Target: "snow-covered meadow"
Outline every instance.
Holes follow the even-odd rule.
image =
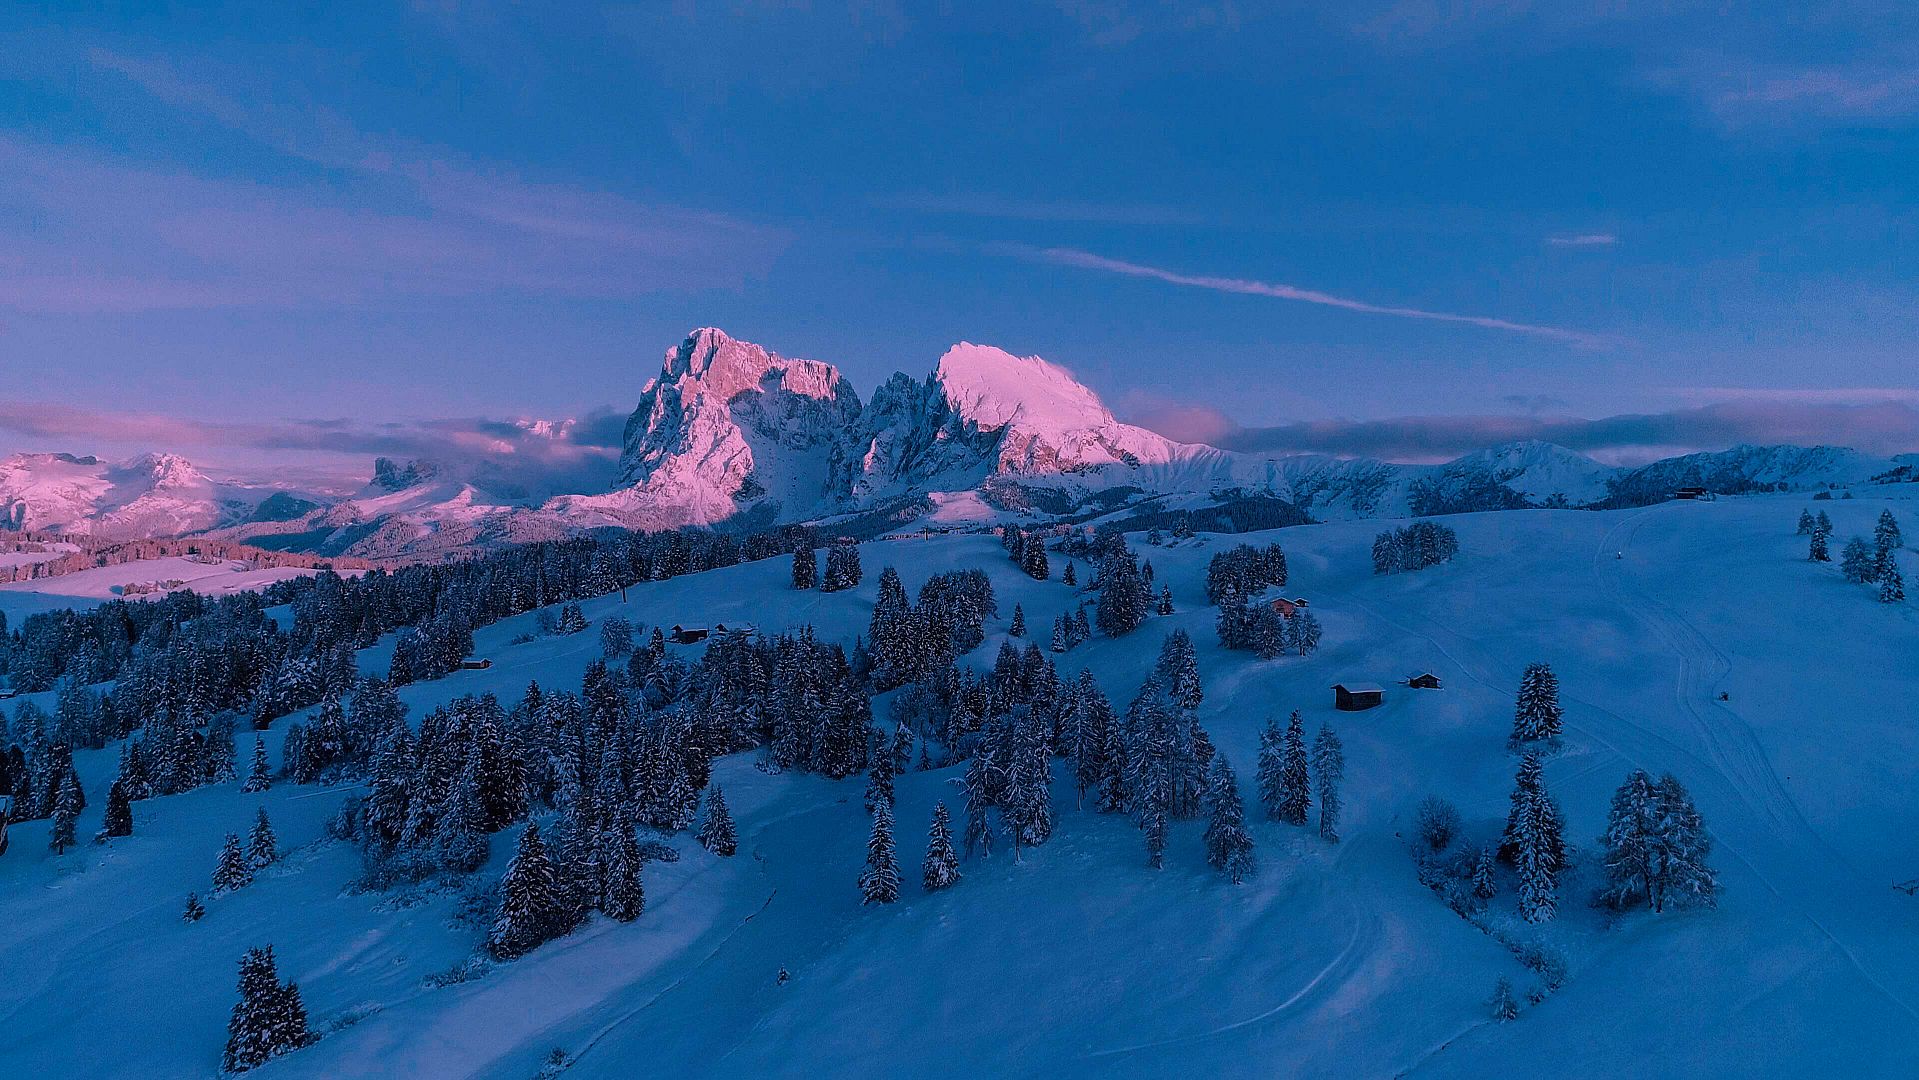
[[[460,891],[350,892],[358,855],[321,831],[351,790],[278,784],[254,796],[229,783],[135,803],[135,835],[50,855],[44,821],[16,824],[0,867],[2,1074],[201,1078],[217,1071],[241,952],[271,942],[324,1038],[259,1070],[261,1077],[535,1076],[559,1050],[569,1076],[1065,1076],[1912,1075],[1919,1067],[1919,900],[1892,887],[1919,875],[1919,813],[1910,764],[1919,758],[1919,615],[1806,560],[1796,494],[1612,511],[1522,511],[1449,517],[1463,548],[1457,561],[1414,573],[1374,577],[1368,551],[1379,520],[1134,546],[1172,590],[1176,613],[1055,656],[1063,678],[1089,668],[1118,707],[1130,700],[1174,627],[1193,635],[1205,683],[1200,720],[1243,778],[1260,872],[1236,887],[1204,863],[1198,821],[1176,824],[1164,870],[1147,869],[1138,831],[1122,818],[1078,810],[1064,769],[1055,770],[1059,831],[1045,846],[966,863],[954,889],[922,895],[916,875],[933,802],[957,807],[956,768],[901,775],[897,790],[903,902],[865,908],[855,887],[869,833],[858,782],[759,771],[751,754],[721,760],[715,772],[740,825],[740,856],[717,860],[682,834],[679,862],[646,864],[647,912],[629,925],[601,919],[514,962],[473,966],[490,912],[474,917]],[[1501,976],[1526,995],[1541,979],[1419,883],[1410,853],[1414,806],[1433,793],[1460,806],[1469,843],[1493,840],[1504,821],[1516,761],[1505,745],[1521,668],[1543,659],[1560,675],[1568,732],[1545,772],[1579,852],[1555,922],[1531,929],[1510,916],[1510,889],[1492,903],[1493,922],[1566,958],[1565,984],[1503,1024],[1485,1004]],[[864,544],[865,583],[845,593],[793,592],[783,558],[641,585],[582,605],[593,623],[615,613],[645,626],[745,621],[770,630],[805,624],[846,643],[866,629],[881,567],[897,566],[910,593],[933,572],[978,566],[992,576],[1000,613],[971,662],[989,666],[1018,604],[1036,633],[1078,604],[1075,588],[1022,575],[991,536],[967,535]],[[1607,917],[1585,903],[1608,799],[1632,766],[1681,777],[1711,828],[1723,892],[1717,909]],[[1292,568],[1286,594],[1307,596],[1326,630],[1317,654],[1267,661],[1218,648],[1202,582],[1208,558],[1238,542],[1283,544]],[[1347,749],[1343,843],[1261,819],[1250,786],[1261,726],[1293,709],[1337,729]],[[476,631],[476,652],[493,666],[402,689],[414,717],[461,694],[493,692],[510,704],[530,682],[571,689],[600,650],[597,633],[535,638],[531,613]],[[290,854],[191,925],[179,918],[188,891],[205,892],[222,835],[245,830],[263,804]],[[1843,541],[1889,507],[1916,532],[1912,484],[1822,503]],[[116,750],[76,755],[89,800],[80,835],[97,830]],[[1355,715],[1332,710],[1332,682],[1384,683],[1385,706]],[[474,891],[498,879],[518,828],[497,835]],[[1419,670],[1442,676],[1438,692],[1395,684]],[[391,639],[361,656],[362,671],[384,671]],[[264,737],[276,761],[285,719]]]

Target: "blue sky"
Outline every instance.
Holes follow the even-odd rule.
[[[16,5],[0,18],[0,448],[118,452],[156,442],[214,462],[309,460],[415,448],[518,418],[623,414],[667,347],[700,324],[841,366],[864,392],[894,370],[923,373],[952,341],[978,340],[1064,362],[1124,414],[1176,434],[1250,446],[1423,456],[1534,427],[1615,457],[1767,437],[1919,450],[1914,183],[1919,167],[1919,25],[1901,4],[1795,4],[1796,14],[1718,3],[1385,2],[1191,5],[1095,0],[1024,4],[747,3],[351,5],[319,13],[290,5],[92,10]]]

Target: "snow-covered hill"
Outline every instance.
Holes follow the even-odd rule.
[[[226,483],[212,481],[182,456],[152,452],[121,463],[104,462],[94,457],[42,453],[16,454],[0,460],[0,528],[22,531],[81,534],[112,538],[128,538],[184,535],[256,518],[264,502],[277,495],[282,497],[271,507],[311,509],[310,502],[301,507],[299,497],[270,486]]]
[[[899,858],[908,878],[900,904],[863,907],[856,886],[868,830],[860,783],[756,768],[753,754],[722,758],[714,772],[739,822],[740,854],[718,860],[680,834],[678,861],[646,864],[646,912],[629,925],[601,919],[510,964],[471,965],[517,827],[499,835],[470,889],[356,892],[353,845],[327,838],[326,825],[359,787],[280,783],[250,796],[233,781],[136,803],[134,836],[50,855],[45,822],[16,823],[0,867],[0,949],[1,1075],[199,1078],[216,1072],[242,950],[271,942],[323,1038],[259,1071],[261,1078],[414,1076],[527,1080],[559,1053],[567,1080],[634,1076],[1585,1077],[1912,1076],[1919,1065],[1910,1034],[1919,1002],[1919,902],[1890,886],[1919,876],[1919,812],[1909,776],[1919,731],[1907,690],[1919,623],[1826,567],[1807,562],[1792,525],[1804,498],[1769,496],[1598,512],[1463,514],[1457,562],[1408,575],[1370,573],[1371,521],[1337,522],[1245,538],[1286,545],[1294,592],[1310,597],[1327,630],[1320,653],[1262,662],[1217,648],[1203,584],[1207,559],[1238,539],[1214,536],[1143,550],[1177,607],[1126,638],[1098,638],[1058,657],[1063,674],[1086,669],[1117,704],[1129,700],[1172,628],[1193,635],[1205,691],[1198,718],[1239,770],[1260,869],[1234,887],[1204,863],[1200,820],[1174,826],[1163,870],[1147,868],[1138,831],[1124,816],[1079,809],[1064,762],[1054,765],[1058,831],[1045,845],[966,861],[957,886],[929,896],[916,881],[933,803],[957,809],[959,768],[907,772],[897,780]],[[1507,880],[1481,917],[1488,929],[1564,963],[1557,991],[1526,999],[1545,979],[1419,884],[1409,849],[1418,802],[1435,793],[1459,805],[1465,847],[1493,842],[1505,820],[1515,764],[1505,742],[1521,667],[1549,660],[1561,678],[1568,733],[1544,773],[1578,851],[1556,920],[1536,928],[1513,917]],[[989,667],[1016,603],[1039,626],[1080,602],[1071,586],[1024,577],[990,537],[954,536],[863,544],[866,582],[847,593],[794,592],[782,559],[640,585],[584,604],[594,624],[616,614],[646,625],[745,618],[771,630],[808,622],[823,640],[849,642],[867,629],[881,566],[897,566],[910,592],[936,571],[978,567],[992,578],[1001,612],[966,663]],[[1717,909],[1603,916],[1586,905],[1609,797],[1632,767],[1680,776],[1712,832],[1723,892]],[[1259,816],[1252,773],[1263,723],[1294,709],[1338,730],[1347,747],[1341,844]],[[476,632],[491,667],[401,689],[414,719],[461,694],[573,688],[600,653],[596,633],[541,637],[532,612]],[[187,891],[204,892],[224,833],[245,831],[264,807],[287,856],[189,926],[178,915]],[[1882,508],[1912,526],[1919,488],[1904,484],[1825,504],[1841,536],[1870,532]],[[89,800],[79,835],[96,830],[118,749],[76,755]],[[1359,715],[1334,712],[1327,685],[1344,679],[1385,683],[1385,706]],[[1485,1000],[1503,977],[1522,998],[1518,1020],[1494,1023]],[[1420,669],[1440,674],[1445,689],[1410,691],[1394,681]],[[362,670],[384,670],[390,638],[360,655]],[[290,716],[264,735],[278,756]]]

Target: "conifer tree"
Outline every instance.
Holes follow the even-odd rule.
[[[1014,842],[1016,856],[1023,847],[1045,843],[1052,834],[1054,822],[1050,785],[1051,752],[1045,736],[1045,724],[1029,709],[1024,709],[1015,717],[1007,784],[1001,798],[1002,816]]]
[[[891,805],[895,803],[894,780],[895,776],[894,759],[890,753],[875,754],[868,772],[868,780],[863,796],[863,808],[870,814],[881,801]]]
[[[1245,829],[1243,803],[1237,787],[1237,780],[1224,754],[1215,754],[1209,769],[1206,799],[1209,815],[1209,823],[1204,836],[1209,865],[1226,873],[1233,884],[1240,884],[1253,873],[1256,865],[1252,840]]]
[[[1819,520],[1815,522],[1814,528],[1810,535],[1808,557],[1810,561],[1821,562],[1830,562],[1828,542],[1830,531],[1830,524],[1822,510]]]
[[[722,790],[715,786],[707,801],[707,814],[697,836],[698,842],[707,850],[716,856],[729,857],[737,851],[737,840],[734,823],[724,799]]]
[[[1905,601],[1905,592],[1901,573],[1894,561],[1888,557],[1880,571],[1878,598],[1881,603],[1898,603]]]
[[[1796,535],[1810,535],[1814,527],[1814,520],[1809,509],[1803,509],[1798,519]]]
[[[1890,509],[1884,509],[1875,524],[1874,535],[1875,548],[1881,550],[1896,551],[1904,544],[1901,529]]]
[[[1542,773],[1536,755],[1529,753],[1523,758],[1512,799],[1512,809],[1501,853],[1513,863],[1518,876],[1519,912],[1526,921],[1536,923],[1550,920],[1556,914],[1558,873],[1564,867],[1563,822],[1556,806],[1544,789]]]
[[[1319,833],[1322,839],[1336,844],[1339,840],[1338,828],[1341,805],[1340,784],[1343,779],[1344,767],[1343,746],[1337,735],[1330,727],[1323,724],[1316,735],[1312,750],[1312,766],[1320,809],[1319,820]]]
[[[247,860],[251,868],[258,869],[263,868],[278,860],[279,856],[276,837],[264,807],[257,809],[257,817],[248,837]]]
[[[1718,890],[1716,873],[1707,862],[1712,846],[1712,840],[1689,794],[1671,773],[1662,776],[1656,787],[1660,823],[1659,840],[1665,863],[1657,911],[1669,904],[1684,906],[1714,906]]]
[[[935,805],[929,830],[928,846],[923,864],[922,882],[925,892],[936,892],[954,885],[961,876],[958,857],[954,847],[950,824],[950,815],[943,801]]]
[[[225,1071],[235,1073],[249,1070],[303,1045],[311,1040],[305,1009],[296,984],[280,982],[271,945],[247,951],[240,962],[239,1001],[233,1008],[222,1066]]]
[[[1065,615],[1056,617],[1053,625],[1050,643],[1050,651],[1056,653],[1062,653],[1068,649],[1068,625]]]
[[[1302,718],[1296,709],[1292,714],[1283,741],[1279,774],[1279,799],[1276,816],[1279,821],[1294,825],[1307,824],[1311,801],[1308,756],[1304,740]]]
[[[549,939],[565,919],[554,867],[541,840],[537,823],[530,823],[521,835],[515,855],[502,879],[500,909],[488,939],[488,948],[495,958],[505,960],[523,955]]]
[[[882,803],[875,807],[867,852],[866,868],[860,876],[859,885],[864,904],[891,903],[899,900],[900,878],[893,836],[893,814],[890,804]]]
[[[1050,577],[1050,566],[1043,538],[1036,535],[1028,537],[1022,546],[1020,562],[1022,570],[1033,579],[1043,581]]]
[[[1489,1003],[1489,1008],[1494,1019],[1501,1022],[1511,1021],[1517,1018],[1519,1009],[1510,980],[1502,976],[1497,980],[1492,998]]]
[[[116,779],[109,788],[105,810],[101,836],[109,838],[131,836],[133,829],[133,822],[130,802],[123,781]]]
[[[1658,802],[1654,781],[1644,770],[1634,769],[1613,796],[1604,833],[1602,839],[1607,885],[1600,896],[1603,903],[1622,908],[1641,898],[1656,907],[1661,884],[1662,862],[1659,844]]]
[[[1164,585],[1158,602],[1157,614],[1163,616],[1171,616],[1174,612],[1173,603],[1169,585]]]
[[[1022,607],[1016,603],[1012,620],[1008,631],[1010,636],[1016,638],[1025,638],[1027,630],[1026,622]]]
[[[1479,900],[1484,901],[1492,899],[1497,894],[1497,886],[1494,874],[1495,868],[1495,859],[1491,849],[1482,847],[1475,856],[1471,879],[1473,896]]]
[[[225,839],[212,878],[214,895],[220,895],[249,885],[253,879],[253,871],[242,848],[237,834],[229,833]]]
[[[642,857],[635,833],[629,822],[621,822],[603,833],[601,864],[604,884],[600,908],[608,917],[620,922],[630,922],[642,915],[645,904],[644,886],[641,879]]]
[[[54,854],[61,854],[76,843],[75,833],[81,804],[78,782],[70,766],[62,779],[52,818],[49,845]]]
[[[1074,619],[1074,637],[1079,642],[1089,641],[1092,635],[1090,625],[1085,606],[1077,607]]]
[[[204,905],[195,893],[188,893],[182,915],[183,921],[190,923],[197,922],[205,916],[206,912]]]
[[[1849,583],[1859,584],[1877,580],[1879,562],[1863,537],[1854,536],[1843,546],[1840,562],[1842,574]]]
[[[271,769],[263,739],[257,735],[250,771],[241,789],[243,793],[258,793],[268,790],[271,785]]]
[[[1285,797],[1284,780],[1284,735],[1276,720],[1270,716],[1261,732],[1256,780],[1261,803],[1269,820],[1280,820]]]
[[[1562,733],[1563,713],[1559,700],[1558,679],[1546,663],[1528,664],[1523,674],[1517,698],[1511,742],[1518,744],[1556,738]]]
[[[806,590],[814,588],[818,581],[818,566],[816,550],[809,541],[802,539],[793,551],[792,574],[792,587],[797,590]]]

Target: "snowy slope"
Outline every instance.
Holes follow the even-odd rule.
[[[899,781],[900,859],[910,882],[901,905],[862,909],[854,885],[866,838],[858,782],[762,773],[738,758],[717,767],[741,827],[741,856],[715,861],[682,838],[682,862],[647,867],[648,913],[630,926],[603,922],[466,983],[434,987],[480,940],[453,893],[402,901],[343,891],[354,858],[319,832],[348,791],[284,786],[246,797],[233,784],[136,804],[136,836],[56,858],[44,852],[45,823],[18,824],[0,867],[0,958],[17,977],[0,981],[0,1073],[201,1078],[215,1069],[240,950],[273,941],[326,1038],[260,1071],[268,1077],[531,1077],[555,1048],[578,1059],[563,1076],[1371,1076],[1912,1075],[1919,1062],[1909,1034],[1919,1005],[1919,903],[1887,886],[1919,875],[1909,764],[1919,753],[1919,719],[1908,693],[1919,611],[1883,605],[1805,557],[1793,528],[1803,497],[1765,496],[1592,513],[1528,512],[1458,516],[1462,558],[1421,573],[1374,578],[1367,562],[1374,522],[1340,522],[1248,538],[1285,544],[1297,593],[1311,597],[1327,629],[1320,654],[1262,663],[1217,649],[1201,586],[1206,560],[1234,537],[1145,549],[1179,609],[1121,640],[1097,639],[1058,658],[1065,674],[1087,666],[1122,708],[1172,626],[1194,634],[1206,687],[1200,719],[1238,768],[1249,800],[1259,725],[1293,708],[1339,729],[1348,749],[1344,843],[1331,848],[1287,826],[1255,821],[1260,876],[1235,889],[1203,864],[1198,822],[1176,827],[1164,871],[1145,869],[1137,831],[1120,819],[1075,810],[1069,783],[1055,784],[1061,829],[1045,847],[968,863],[956,889],[926,897],[913,884],[933,800],[957,806],[952,770],[908,774]],[[1560,918],[1539,934],[1568,955],[1569,981],[1510,1025],[1490,1023],[1483,1002],[1499,976],[1528,991],[1538,979],[1417,884],[1406,847],[1415,804],[1430,791],[1459,803],[1470,842],[1487,840],[1503,821],[1514,762],[1503,745],[1521,666],[1550,660],[1563,681],[1569,736],[1545,773],[1587,861],[1612,789],[1633,764],[1682,777],[1713,831],[1725,894],[1717,911],[1628,916],[1610,929],[1567,887]],[[839,641],[864,631],[880,566],[898,565],[910,591],[934,571],[977,565],[993,577],[1002,615],[973,661],[989,663],[1015,602],[1040,626],[1076,602],[1068,586],[1021,577],[992,538],[965,536],[865,544],[866,584],[848,593],[792,592],[783,559],[650,584],[584,605],[595,622],[614,611],[647,624],[746,616],[766,628],[808,622]],[[462,693],[573,685],[597,651],[593,633],[511,645],[531,614],[477,632],[493,668],[403,690],[415,713]],[[243,828],[265,804],[294,857],[190,927],[176,917],[183,893],[203,887],[222,833]],[[1887,505],[1914,531],[1919,490],[1900,484],[1825,504],[1841,537],[1865,532]],[[1357,716],[1333,712],[1326,685],[1361,678],[1388,685],[1386,706]],[[95,829],[114,750],[79,756],[91,800],[81,834]],[[1412,693],[1392,680],[1430,668],[1447,689]],[[513,837],[503,834],[481,884],[497,875]],[[378,669],[387,643],[361,660]]]
[[[176,587],[211,596],[258,589],[277,581],[308,575],[316,571],[294,567],[260,568],[240,560],[223,560],[207,563],[181,556],[138,560],[87,569],[59,576],[0,584],[0,611],[12,625],[27,614],[66,608],[85,608],[109,599],[139,599],[160,596]],[[361,571],[344,569],[340,573],[350,576]]]

